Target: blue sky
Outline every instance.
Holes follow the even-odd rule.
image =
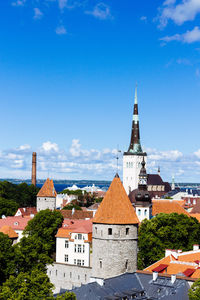
[[[148,152],[148,172],[156,172],[158,164],[164,180],[170,180],[173,174],[177,181],[200,182],[200,145],[199,141],[200,81],[200,0],[168,0],[164,1],[142,0],[109,0],[102,1],[94,0],[9,0],[0,2],[0,81],[1,115],[0,177],[13,177],[26,178],[30,176],[31,152],[38,151],[38,177],[45,178],[49,174],[52,178],[79,179],[112,179],[116,169],[116,149],[118,144],[120,150],[127,150],[129,144],[135,83],[138,82],[138,95],[140,119],[141,139],[143,147]]]

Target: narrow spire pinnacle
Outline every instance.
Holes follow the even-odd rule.
[[[128,151],[128,152],[136,154],[141,153],[142,153],[142,150],[140,142],[139,124],[138,107],[137,90],[137,85],[136,83],[135,92],[134,106],[133,113],[132,127],[131,138],[130,145]]]
[[[135,98],[134,104],[138,104],[137,93],[137,84],[136,82],[135,93],[135,97],[134,100]]]

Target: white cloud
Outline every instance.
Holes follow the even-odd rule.
[[[160,161],[175,161],[183,157],[183,155],[180,151],[176,150],[162,151],[158,151],[154,149],[149,149],[147,150],[148,154],[148,158],[151,160]]]
[[[40,19],[44,16],[43,15],[42,11],[38,8],[34,8],[34,14],[33,18],[36,19]]]
[[[55,31],[56,33],[56,34],[60,35],[64,35],[67,34],[66,28],[62,25],[61,25],[57,27]]]
[[[109,6],[105,4],[102,2],[96,5],[92,11],[87,11],[84,13],[89,14],[95,17],[96,18],[103,20],[107,19],[112,18],[112,17]]]
[[[68,0],[58,0],[58,4],[60,9],[63,10],[67,5]]]
[[[198,68],[197,68],[195,73],[198,78],[200,77],[200,69]]]
[[[196,42],[200,42],[200,30],[198,26],[195,26],[193,30],[189,31],[189,30],[182,34],[177,34],[170,36],[166,36],[160,39],[162,41],[167,42],[176,41],[180,41],[184,43],[188,43],[188,44]]]
[[[198,0],[182,0],[179,4],[175,5],[175,1],[171,0],[168,0],[163,3],[163,7],[161,10],[161,14],[159,18],[161,26],[166,26],[169,20],[171,20],[178,25],[182,25],[183,23],[187,21],[191,21],[195,19],[196,15],[200,13],[200,1]]]
[[[53,152],[51,151],[55,152],[58,152],[59,150],[58,145],[56,143],[52,143],[49,141],[45,142],[42,144],[41,150],[45,152]]]

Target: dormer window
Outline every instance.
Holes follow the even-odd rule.
[[[14,222],[14,225],[18,226],[20,224],[18,222]]]

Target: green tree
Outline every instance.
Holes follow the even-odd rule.
[[[11,275],[9,279],[0,287],[0,299],[5,300],[44,300],[42,299],[48,300],[52,300],[56,299],[61,300],[76,300],[76,296],[72,293],[66,293],[55,298],[53,296],[53,289],[54,287],[52,283],[51,283],[47,274],[37,270],[33,270],[30,274],[21,272],[17,277]]]
[[[15,267],[18,273],[22,272],[26,273],[30,273],[33,269],[38,269],[39,271],[46,272],[46,268],[47,264],[49,264],[53,263],[53,259],[50,257],[49,252],[49,247],[47,243],[45,243],[40,239],[35,236],[26,236],[28,237],[23,237],[18,244],[14,245],[15,257],[14,256]]]
[[[65,210],[72,210],[74,208],[76,210],[82,210],[82,208],[78,205],[74,203],[70,203],[62,208]]]
[[[6,199],[1,197],[0,198],[0,217],[1,219],[2,215],[9,216],[13,216],[16,212],[18,208],[18,204],[15,201]]]
[[[189,298],[189,300],[199,300],[200,298],[200,279],[196,280],[198,281],[195,281],[191,287],[188,292]]]
[[[28,224],[25,229],[23,234],[26,236],[30,237],[31,236],[35,238],[42,243],[43,243],[48,252],[49,257],[50,256],[55,252],[56,246],[56,240],[55,236],[57,232],[58,228],[62,226],[63,218],[62,214],[58,211],[54,210],[54,211],[47,209],[41,211],[37,213],[33,219],[28,222]]]
[[[15,258],[14,250],[12,246],[12,242],[8,236],[0,232],[0,284],[2,284],[10,275],[15,273],[15,269],[14,256]]]
[[[139,228],[138,241],[139,252],[138,253],[138,268],[142,269],[150,265],[164,257],[165,249],[181,249],[185,251],[191,250],[195,243],[199,244],[200,240],[200,224],[196,218],[191,218],[183,214],[171,213],[173,214],[162,214],[164,213],[158,215],[150,220],[144,220],[141,224]]]

